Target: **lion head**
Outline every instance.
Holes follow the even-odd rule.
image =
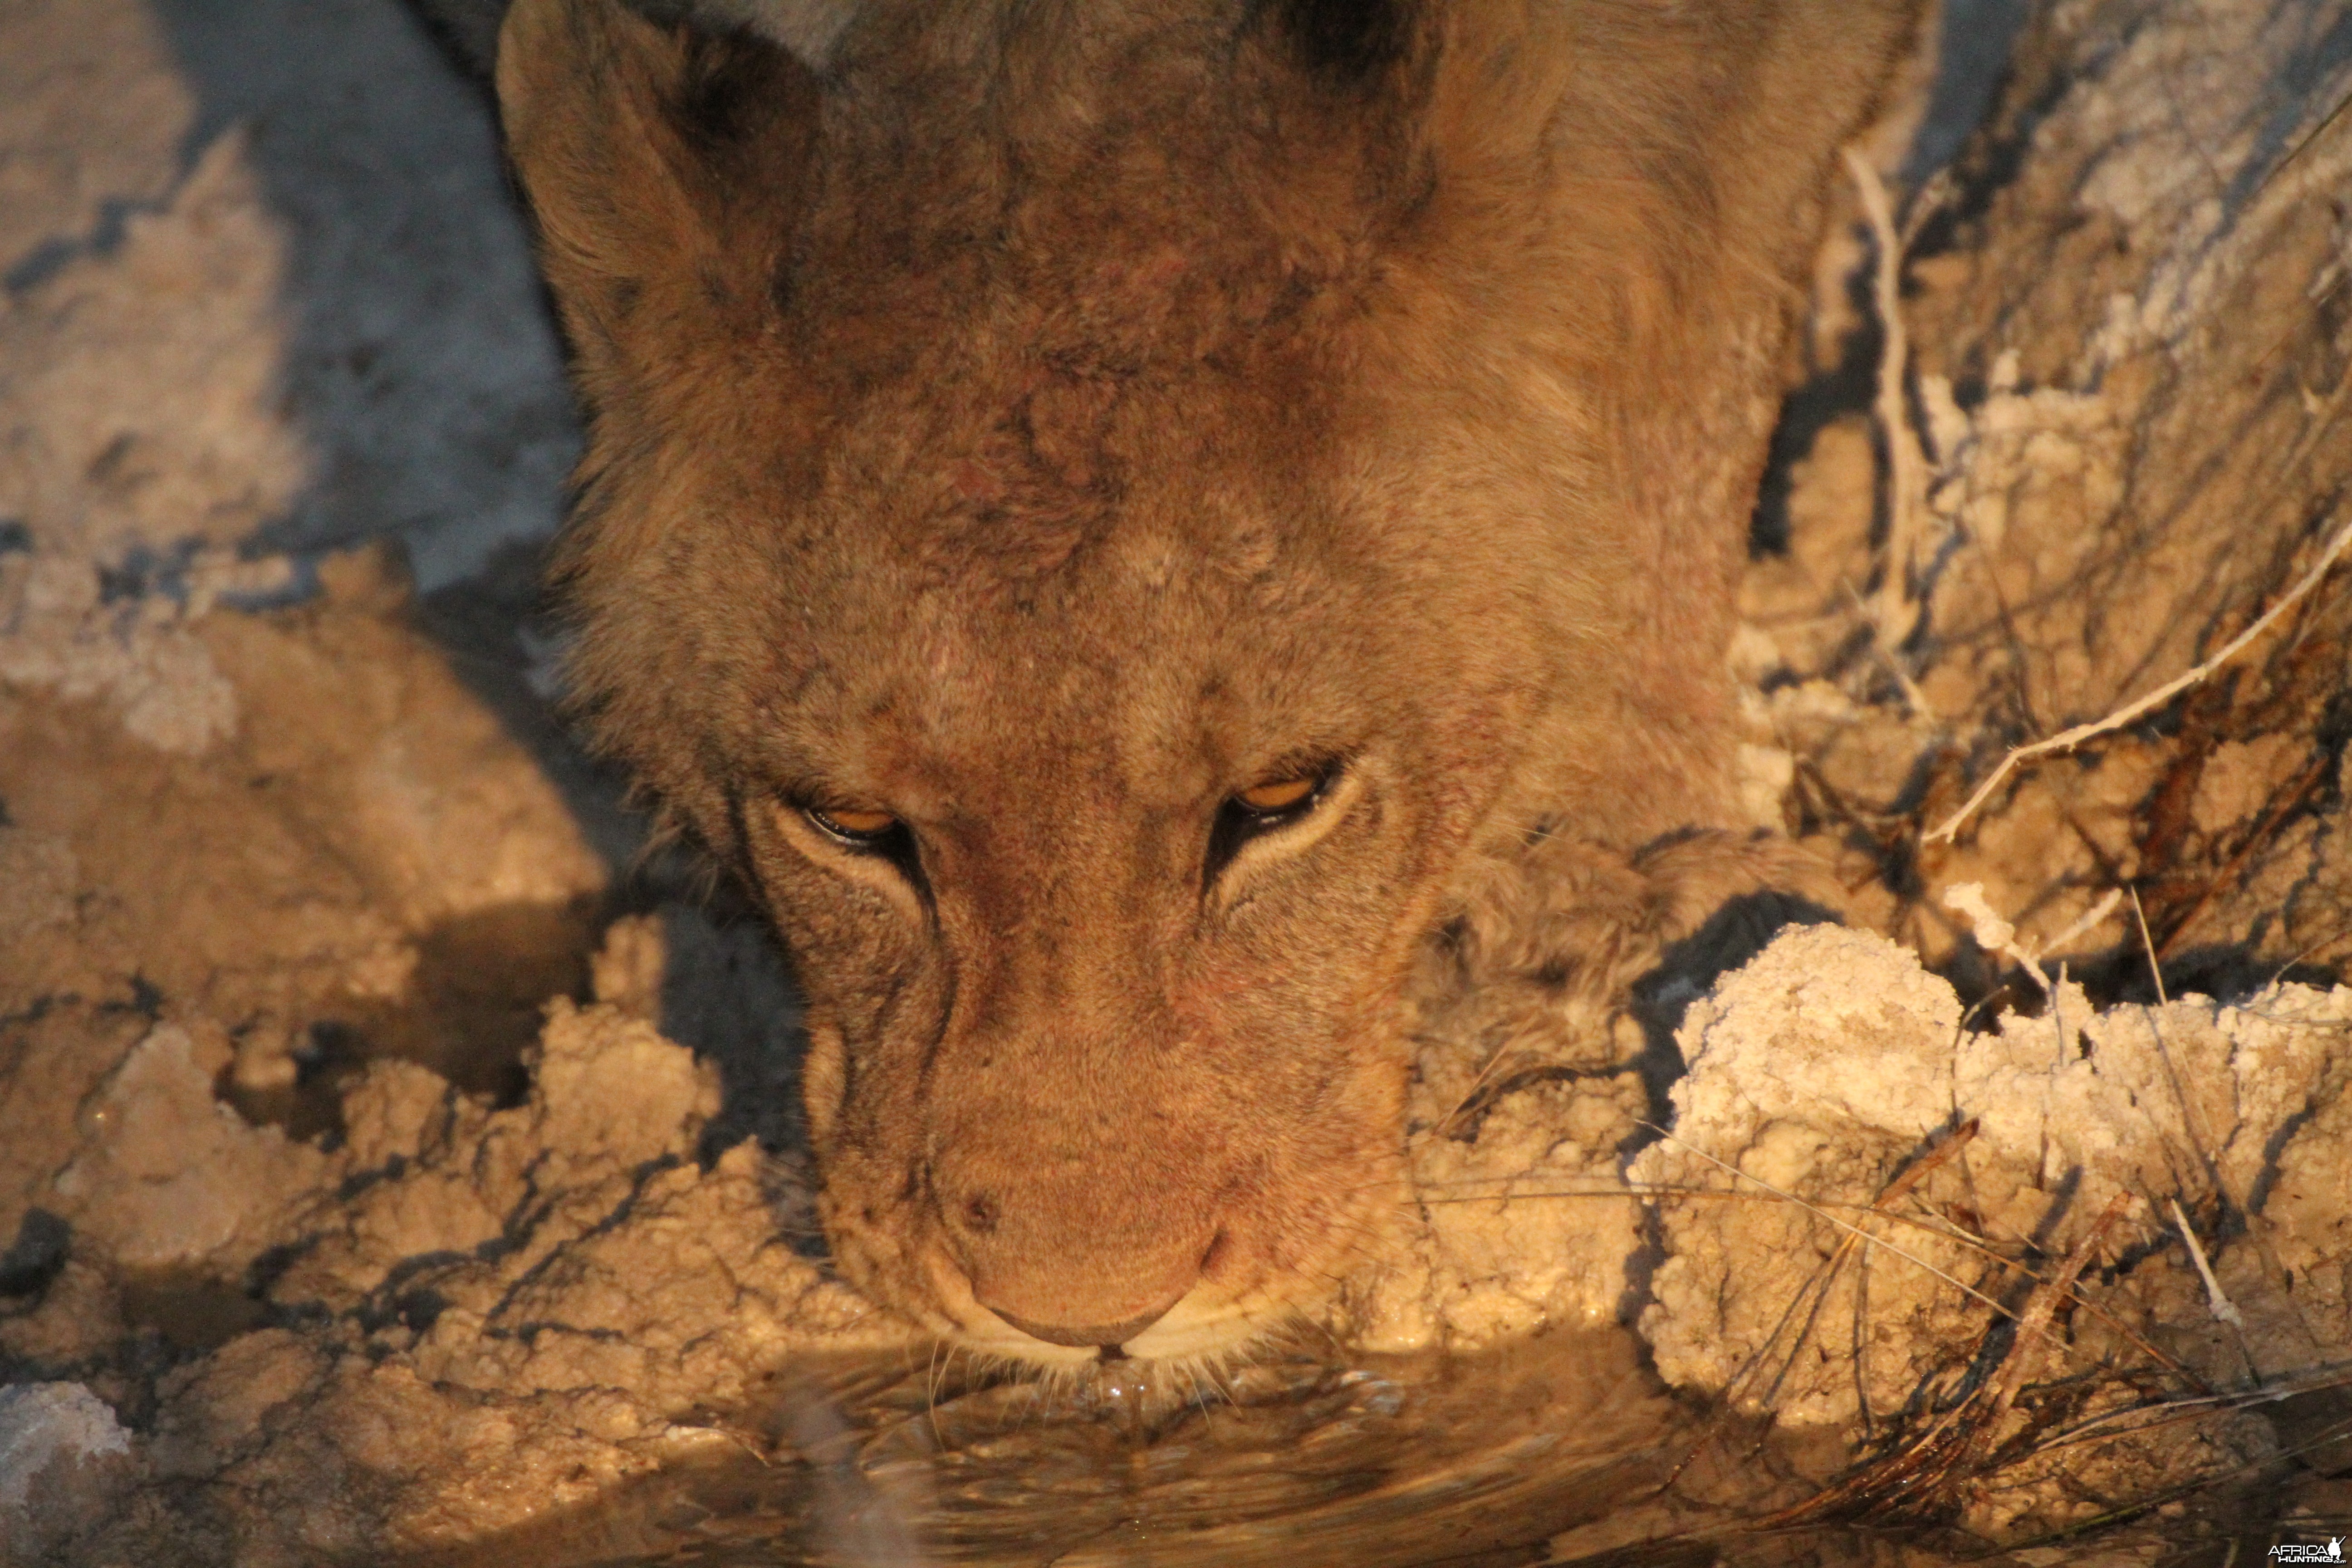
[[[572,676],[591,728],[681,823],[762,890],[808,994],[806,1109],[837,1263],[870,1295],[971,1346],[1039,1363],[1225,1353],[1330,1292],[1397,1209],[1411,978],[1419,952],[1525,844],[1560,836],[1620,853],[1729,815],[1723,656],[1730,595],[1816,185],[1902,32],[1901,5],[1654,5],[1648,0],[1119,0],[1096,5],[966,0],[862,5],[824,26],[821,61],[751,29],[654,24],[613,0],[518,0],[498,69],[507,126],[593,423],[562,567],[582,629]]]

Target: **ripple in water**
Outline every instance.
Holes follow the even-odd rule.
[[[515,1568],[682,1564],[914,1568],[917,1564],[1122,1565],[1308,1568],[1312,1565],[1603,1563],[1665,1567],[1717,1562],[1735,1539],[1739,1561],[1854,1561],[1873,1555],[1871,1543],[1822,1531],[1772,1539],[1743,1533],[1741,1526],[1810,1492],[1845,1454],[1811,1451],[1689,1408],[1662,1393],[1627,1333],[1555,1333],[1479,1357],[1359,1358],[1341,1365],[1295,1356],[1170,1390],[1116,1363],[1079,1384],[1051,1387],[893,1361],[803,1367],[727,1426],[739,1441],[730,1457],[676,1467],[577,1514],[435,1562]]]

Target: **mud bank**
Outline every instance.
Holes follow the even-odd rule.
[[[1917,1561],[1987,1552],[2163,1551],[2347,1531],[2352,1303],[2352,992],[2336,985],[2352,906],[2345,819],[2352,621],[2340,572],[2236,662],[2162,709],[2018,771],[1946,837],[1936,833],[2012,745],[2107,714],[2235,637],[2318,559],[2352,468],[2342,98],[2352,79],[2341,5],[2053,5],[2025,30],[1988,129],[1895,218],[1903,355],[1868,300],[1873,244],[1858,217],[1823,265],[1832,283],[1760,520],[1739,647],[1757,813],[1837,865],[1849,923],[1780,933],[1772,910],[1614,1002],[1566,995],[1530,942],[1508,1005],[1431,1018],[1411,1106],[1413,1190],[1382,1255],[1266,1366],[1183,1387],[1114,1375],[1046,1394],[914,1342],[826,1274],[793,1135],[791,993],[760,924],[643,847],[616,781],[571,750],[551,711],[553,639],[530,577],[572,437],[480,107],[390,5],[221,9],[89,1],[22,6],[1,20],[0,801],[0,1559],[77,1563],[641,1560],[684,1548],[897,1563],[933,1551],[1056,1561],[1294,1561],[1303,1529],[1370,1563],[1508,1547],[1560,1563],[1694,1533],[1738,1556],[1852,1519],[1917,1530]]]
[[[1883,938],[1830,926],[1791,931],[1689,1009],[1672,1131],[1619,1172],[1617,1100],[1534,1099],[1420,1165],[1423,1226],[1326,1326],[1370,1366],[1416,1349],[1465,1357],[1608,1322],[1632,1281],[1647,1278],[1638,1327],[1669,1386],[1861,1442],[1849,1479],[1935,1444],[1958,1525],[1982,1542],[2032,1539],[2201,1481],[2253,1479],[2288,1467],[2275,1407],[2296,1399],[2294,1434],[2344,1419],[2342,1348],[2352,1342],[2351,990],[2279,985],[2226,1007],[2200,997],[2099,1011],[2070,985],[2043,1014],[1971,1030],[1950,986]],[[913,1365],[937,1353],[870,1309],[779,1231],[779,1173],[750,1141],[698,1161],[720,1093],[716,1070],[613,1003],[556,1004],[529,1056],[530,1095],[502,1110],[411,1062],[375,1061],[342,1094],[341,1137],[328,1148],[246,1122],[215,1094],[231,1053],[173,1022],[147,1027],[81,1100],[76,1139],[8,1262],[48,1276],[0,1332],[15,1363],[102,1370],[16,1387],[0,1414],[8,1540],[25,1556],[290,1563],[452,1550],[583,1510],[628,1483],[758,1452],[790,1469],[848,1428],[825,1394],[790,1391],[821,1367]],[[142,1289],[188,1322],[213,1280],[214,1343],[125,1365]],[[1111,1381],[1028,1398],[1013,1426],[1115,1419],[1121,1391]],[[973,1368],[932,1390],[963,1423]],[[953,1458],[941,1436],[907,1458],[929,1476]],[[1662,1409],[1625,1451],[1677,1428]],[[1688,1500],[1646,1524],[1690,1526]]]

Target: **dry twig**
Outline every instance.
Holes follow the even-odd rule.
[[[1927,510],[1926,458],[1907,416],[1908,348],[1900,307],[1900,277],[1904,250],[1885,186],[1874,167],[1856,150],[1849,146],[1843,153],[1872,233],[1874,247],[1874,302],[1883,333],[1874,411],[1885,446],[1888,467],[1888,526],[1884,571],[1870,617],[1880,644],[1892,661],[1917,619],[1911,591],[1916,545]],[[1924,713],[1925,705],[1906,673],[1900,678],[1907,698]]]
[[[2070,751],[2087,741],[2137,721],[2210,676],[2252,643],[2315,587],[2352,543],[2352,523],[2347,523],[2327,544],[2308,572],[2280,599],[2216,654],[2154,690],[2096,721],[2075,726],[2055,736],[2012,749],[1959,809],[1923,838],[1924,843],[1948,842],[2020,763],[2042,755]]]

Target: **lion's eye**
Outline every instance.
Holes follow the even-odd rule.
[[[1322,781],[1318,775],[1309,775],[1264,782],[1239,793],[1235,798],[1242,806],[1254,813],[1271,814],[1285,812],[1301,805],[1316,793]]]
[[[1226,797],[1213,824],[1203,868],[1203,889],[1211,885],[1244,843],[1261,835],[1275,832],[1304,818],[1315,808],[1340,768],[1335,762],[1302,770],[1290,768]]]
[[[898,819],[888,812],[857,807],[809,805],[803,808],[809,820],[827,834],[849,846],[859,847],[877,847],[899,826]]]

